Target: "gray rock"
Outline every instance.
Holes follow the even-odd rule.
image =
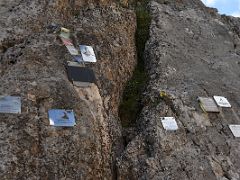
[[[150,101],[145,105],[137,122],[138,134],[130,141],[122,155],[117,162],[119,179],[187,179],[191,180],[216,179],[239,179],[240,169],[239,153],[237,153],[239,147],[239,139],[235,139],[228,128],[228,124],[234,123],[239,125],[239,110],[240,80],[240,67],[236,65],[240,58],[237,54],[239,31],[236,27],[240,22],[237,18],[221,16],[217,14],[216,10],[204,7],[200,1],[196,0],[168,1],[151,1],[149,8],[152,18],[150,29],[150,38],[147,44],[145,53],[146,57],[146,67],[150,79],[142,98]],[[222,109],[219,114],[206,114],[201,110],[197,101],[198,96],[210,97],[214,95],[221,95],[227,97],[230,101],[232,105],[232,109]],[[164,130],[159,119],[164,116],[175,116],[179,127],[179,130],[173,132]],[[167,98],[158,99],[160,91],[165,91],[167,94]]]

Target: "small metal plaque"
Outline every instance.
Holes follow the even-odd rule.
[[[177,130],[178,128],[178,126],[174,117],[161,117],[161,121],[164,128],[164,129],[169,130]]]
[[[96,62],[96,58],[93,48],[90,46],[80,45],[80,49],[82,56],[84,62]]]
[[[227,98],[220,96],[213,96],[215,101],[216,102],[218,106],[223,107],[231,108],[231,105],[227,99]]]
[[[240,137],[240,125],[229,125],[229,127],[231,131],[235,137]]]
[[[94,72],[92,69],[85,67],[74,66],[68,65],[67,68],[68,77],[70,81],[75,82],[73,81],[77,82],[94,83],[95,83],[96,80]]]
[[[200,103],[200,105],[203,111],[208,112],[220,112],[219,109],[213,99],[208,97],[199,97],[198,99]]]
[[[76,125],[75,120],[75,118],[73,110],[67,110],[57,109],[53,109],[48,111],[49,117],[50,125],[55,126],[70,127],[74,127],[72,126]]]
[[[17,114],[21,113],[21,98],[16,96],[3,96],[5,97],[0,97],[0,113],[10,113]]]

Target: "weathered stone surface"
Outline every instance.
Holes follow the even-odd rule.
[[[149,8],[152,18],[150,30],[150,38],[146,46],[146,66],[150,79],[143,97],[143,109],[137,123],[137,135],[127,146],[123,154],[118,160],[118,171],[119,179],[187,179],[191,180],[216,179],[240,179],[240,168],[239,153],[240,143],[239,139],[235,139],[227,125],[233,123],[240,124],[239,98],[240,92],[240,76],[239,37],[237,25],[240,21],[236,18],[232,18],[218,15],[214,9],[205,8],[201,2],[196,0],[180,0],[178,1],[151,1]],[[207,96],[222,95],[228,98],[232,104],[232,108],[224,109],[218,114],[206,114],[202,112],[197,101],[198,96]],[[164,116],[174,116],[177,120],[178,125],[180,129],[174,132],[165,131],[162,126],[160,118]],[[164,90],[167,94],[167,98],[160,98],[159,92]]]
[[[149,8],[152,18],[150,30],[150,38],[146,46],[146,68],[149,76],[149,80],[142,98],[143,109],[135,127],[130,127],[122,130],[118,117],[118,107],[121,95],[125,84],[131,75],[136,63],[136,57],[134,40],[135,30],[135,14],[131,11],[120,6],[128,6],[128,1],[123,0],[119,1],[105,0],[77,0],[73,1],[65,0],[47,0],[43,1],[33,0],[0,0],[0,95],[18,95],[22,97],[22,114],[17,115],[9,114],[0,114],[0,171],[1,179],[129,179],[153,179],[224,180],[229,179],[236,180],[240,179],[240,163],[239,159],[240,143],[239,139],[233,137],[228,125],[240,123],[239,97],[240,93],[240,47],[240,21],[236,18],[218,15],[216,9],[205,7],[200,0],[158,0],[150,2]],[[52,21],[72,30],[74,37],[74,42],[93,46],[97,57],[98,62],[88,66],[94,69],[97,79],[97,84],[87,88],[76,88],[68,80],[65,68],[66,61],[71,60],[71,57],[56,35],[50,33],[45,29]],[[47,111],[52,108],[73,109],[76,115],[76,126],[72,128],[49,127]],[[203,113],[197,101],[198,96],[204,97],[218,95],[227,97],[233,108],[222,109],[219,114]],[[175,116],[180,130],[170,132],[163,129],[160,117],[165,116]],[[166,96],[160,97],[160,91],[166,92]],[[122,133],[125,139],[123,143]]]
[[[1,179],[111,179],[114,175],[113,171],[115,154],[122,149],[121,129],[117,117],[117,108],[124,85],[131,75],[136,63],[134,39],[135,27],[135,14],[130,10],[124,9],[113,3],[108,2],[108,6],[104,6],[104,0],[99,3],[84,1],[64,1],[56,0],[52,1],[18,0],[10,1],[2,0],[0,6],[0,95],[18,95],[22,97],[22,115],[0,114],[0,145],[1,149],[0,154],[1,159],[0,168]],[[94,69],[97,77],[97,86],[86,88],[76,88],[69,82],[64,65],[71,57],[56,35],[47,32],[46,27],[53,22],[58,23],[70,29],[74,34],[76,43],[90,45],[94,47],[98,62],[90,66]],[[49,126],[47,111],[52,108],[73,109],[76,115],[77,125],[72,128],[57,128]]]

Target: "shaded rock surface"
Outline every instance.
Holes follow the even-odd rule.
[[[110,179],[114,176],[113,167],[116,154],[121,152],[122,146],[121,129],[117,117],[117,110],[124,85],[131,75],[136,63],[134,39],[135,27],[135,16],[132,11],[122,8],[112,1],[66,1],[62,0],[46,1],[28,0],[24,1],[18,0],[0,0],[0,95],[17,95],[22,97],[22,115],[0,114],[0,145],[1,149],[0,154],[1,159],[0,168],[1,179]],[[94,85],[88,88],[76,88],[68,80],[65,67],[66,62],[72,58],[55,34],[47,33],[46,28],[52,21],[72,30],[76,44],[93,45],[98,61],[95,65],[88,65],[95,71],[97,79],[97,86]],[[72,128],[57,128],[49,126],[48,115],[48,110],[54,108],[73,109],[76,116],[76,126]]]
[[[146,46],[145,59],[146,68],[149,75],[149,81],[143,94],[142,103],[144,107],[137,122],[137,135],[130,141],[122,155],[118,160],[118,175],[119,179],[178,179],[201,180],[206,179],[210,180],[219,179],[223,180],[232,179],[236,180],[240,179],[240,165],[239,156],[240,142],[238,138],[234,138],[228,126],[230,124],[240,124],[240,87],[239,22],[237,18],[222,16],[218,15],[215,9],[206,8],[200,1],[196,0],[162,1],[150,1],[149,8],[152,18],[150,30],[150,38]],[[210,97],[214,95],[219,95],[227,97],[233,108],[223,108],[219,114],[203,113],[197,101],[197,96]],[[180,130],[172,132],[163,130],[160,118],[166,116],[175,116]],[[165,91],[168,95],[164,98],[160,98],[159,91]]]

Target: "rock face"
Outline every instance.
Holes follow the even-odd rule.
[[[121,129],[117,117],[118,104],[125,84],[131,75],[136,63],[134,39],[135,29],[135,15],[132,11],[120,7],[116,4],[108,1],[108,6],[105,5],[107,1],[90,2],[84,1],[67,1],[57,0],[51,1],[19,0],[9,1],[1,0],[0,5],[0,95],[17,95],[22,97],[22,115],[0,114],[0,144],[1,148],[0,155],[1,159],[0,168],[1,179],[111,179],[115,176],[113,171],[115,155],[121,151]],[[65,67],[66,62],[72,59],[66,49],[55,35],[47,32],[46,28],[52,21],[72,30],[76,43],[90,45],[94,47],[98,62],[90,66],[95,72],[97,79],[97,86],[94,85],[88,88],[76,88],[68,80]],[[57,128],[49,126],[48,115],[48,110],[54,108],[73,109],[77,120],[75,128]]]
[[[239,157],[240,143],[239,139],[233,137],[228,124],[240,124],[240,112],[239,108],[240,104],[240,84],[239,27],[237,18],[232,18],[218,15],[215,10],[204,7],[200,1],[194,0],[184,0],[182,1],[151,1],[149,8],[152,18],[150,30],[150,38],[146,46],[146,66],[149,77],[149,81],[143,96],[143,103],[144,107],[137,122],[137,134],[127,146],[124,152],[118,161],[118,171],[119,179],[187,179],[191,180],[216,179],[240,179],[240,164]],[[222,108],[219,114],[203,113],[197,101],[197,96],[210,97],[214,95],[219,95],[227,97],[232,104],[232,108]],[[174,116],[180,129],[174,132],[164,131],[160,118],[166,116]],[[161,99],[159,94],[163,90],[167,95]]]
[[[149,11],[152,17],[150,32],[150,39],[146,45],[145,58],[145,64],[149,79],[142,97],[143,108],[135,127],[131,127],[122,131],[118,118],[118,107],[126,81],[130,78],[136,64],[135,35],[136,23],[134,11],[122,7],[129,3],[125,0],[120,1],[104,0],[77,0],[73,1],[65,0],[47,0],[43,1],[33,0],[0,0],[0,95],[14,95],[21,96],[22,102],[22,113],[17,115],[11,114],[0,114],[0,171],[1,179],[124,179],[148,179],[225,180],[229,179],[236,180],[240,179],[240,139],[234,138],[228,127],[229,124],[240,124],[240,38],[240,21],[236,18],[218,15],[215,9],[207,8],[198,0],[157,0],[149,2]],[[58,23],[72,31],[75,43],[90,45],[94,47],[98,62],[87,66],[93,69],[97,78],[97,84],[86,88],[74,87],[67,77],[65,65],[72,58],[55,34],[49,33],[46,29],[51,22]],[[49,126],[48,109],[73,109],[76,116],[76,126],[72,128],[58,128]],[[201,110],[197,101],[197,96],[210,97],[214,95],[218,95],[227,97],[233,108],[222,108],[219,113],[205,113]],[[179,129],[171,132],[163,129],[160,118],[166,116],[172,116],[176,118]],[[126,145],[124,150],[122,135],[126,130]],[[165,95],[160,97],[160,92]]]

